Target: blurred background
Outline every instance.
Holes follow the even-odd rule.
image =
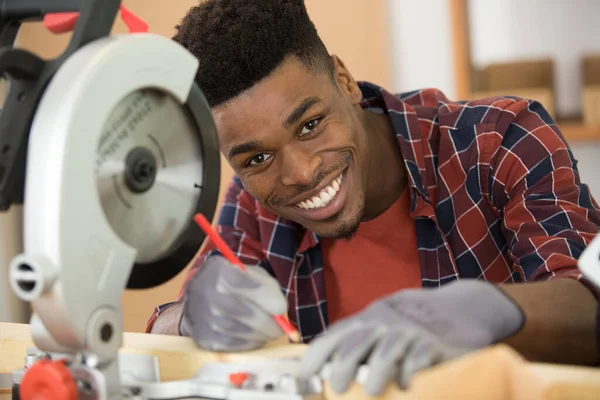
[[[513,95],[536,99],[543,103],[558,122],[579,163],[582,180],[589,184],[595,197],[600,200],[600,174],[595,173],[600,163],[600,78],[600,1],[594,0],[412,0],[305,0],[309,13],[329,50],[342,58],[357,80],[369,80],[396,92],[428,87],[440,88],[450,99],[464,99],[496,94]],[[174,300],[179,291],[185,272],[159,288],[141,291],[127,291],[123,296],[125,327],[127,331],[142,332],[155,305]],[[124,0],[123,3],[147,22],[152,32],[171,37],[178,22],[198,0]],[[51,35],[38,22],[23,25],[16,45],[29,49],[46,58],[51,58],[61,53],[69,39],[69,35]],[[231,171],[222,158],[223,164],[221,189],[225,188],[231,178]],[[124,24],[118,19],[114,26],[114,33],[127,32]],[[0,306],[0,321],[7,319],[9,303],[5,302],[3,311]],[[0,279],[0,293],[9,288]],[[0,223],[13,216],[3,216]],[[0,240],[12,240],[1,236]]]

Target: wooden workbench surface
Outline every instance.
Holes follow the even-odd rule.
[[[429,369],[416,375],[407,391],[401,391],[390,385],[384,394],[377,399],[392,399],[407,400],[411,399],[519,400],[600,399],[600,368],[594,368],[528,363],[507,346],[498,345]],[[305,349],[304,345],[283,344],[273,343],[260,350],[242,353],[217,353],[204,351],[197,348],[190,339],[181,337],[132,333],[125,333],[122,352],[155,355],[159,359],[161,379],[165,381],[189,378],[199,367],[212,362],[230,362],[235,363],[273,357],[295,357],[301,355]],[[7,373],[22,368],[27,347],[33,346],[28,325],[20,324],[0,323],[0,373]],[[326,400],[346,399],[350,400],[369,399],[358,383],[343,395],[336,395],[326,386]]]

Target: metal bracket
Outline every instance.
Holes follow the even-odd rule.
[[[178,398],[197,398],[217,400],[323,400],[323,388],[320,378],[316,376],[306,381],[296,378],[297,360],[290,359],[288,360],[272,360],[241,364],[223,363],[212,363],[203,367],[191,378],[186,380],[160,383],[147,383],[140,385],[142,399],[168,400]]]

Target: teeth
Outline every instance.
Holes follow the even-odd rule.
[[[335,193],[336,192],[338,191],[340,186],[339,187],[338,179],[337,179],[333,181],[332,188]]]
[[[334,179],[330,185],[325,188],[321,190],[318,196],[314,196],[309,199],[302,201],[297,204],[300,208],[307,209],[318,208],[322,207],[326,205],[334,198],[338,191],[339,191],[342,177],[341,175]]]

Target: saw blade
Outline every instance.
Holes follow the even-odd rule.
[[[107,121],[97,149],[96,160],[96,173],[99,198],[110,226],[123,241],[138,250],[136,263],[149,263],[167,256],[174,248],[192,221],[201,193],[203,173],[202,146],[196,125],[183,107],[169,95],[152,89],[145,89],[132,93],[121,101],[114,110]]]

